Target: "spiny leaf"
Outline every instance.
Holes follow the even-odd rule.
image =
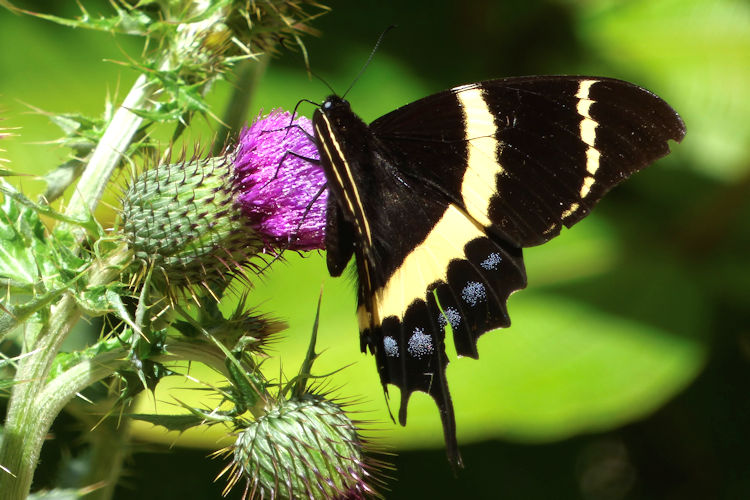
[[[78,226],[87,230],[89,234],[97,238],[104,236],[104,231],[91,213],[84,219],[74,218],[61,213],[53,209],[48,205],[35,203],[28,198],[9,184],[0,178],[0,189],[6,200],[3,206],[7,214],[13,211],[24,213],[24,217],[29,217],[28,214],[33,212],[37,216],[33,219],[39,221],[39,215],[43,215],[57,221]],[[30,210],[24,210],[17,206],[19,205]],[[38,226],[43,229],[45,227],[39,222]],[[11,199],[16,203],[8,204]]]
[[[302,397],[307,386],[307,382],[312,376],[311,372],[313,363],[318,356],[315,351],[315,347],[317,339],[317,334],[319,322],[320,310],[322,299],[322,287],[320,293],[318,300],[315,319],[313,324],[313,328],[307,353],[296,379],[292,393],[294,397]]]
[[[110,17],[104,17],[92,18],[88,12],[79,4],[82,12],[81,16],[75,19],[65,18],[48,14],[39,13],[22,9],[8,5],[13,10],[37,17],[64,26],[75,28],[82,28],[113,33],[144,36],[148,35],[149,29],[150,19],[143,11],[136,9],[131,9],[125,10],[121,9],[112,1],[111,5],[117,14]]]
[[[64,193],[65,189],[73,183],[80,175],[84,167],[84,163],[77,159],[72,159],[60,165],[53,170],[44,175],[44,179],[47,183],[47,187],[43,197],[50,203],[58,198]]]
[[[188,413],[190,414],[170,415],[142,414],[132,414],[128,415],[133,419],[148,422],[165,428],[170,431],[174,431],[183,432],[191,428],[206,424],[206,417],[200,413]]]
[[[54,360],[50,371],[49,378],[53,379],[64,371],[84,360],[94,360],[98,355],[113,351],[118,349],[122,349],[122,344],[118,338],[112,337],[100,340],[93,345],[82,350],[70,352],[62,352],[57,355]]]
[[[8,169],[2,168],[0,168],[0,177],[22,176],[28,176],[28,174],[12,171]],[[2,134],[0,132],[0,138],[2,138]],[[1,162],[3,160],[1,159],[0,159]]]
[[[0,206],[0,282],[12,292],[31,293],[40,292],[47,288],[58,288],[54,286],[49,286],[51,282],[59,283],[59,271],[55,257],[55,253],[50,244],[46,229],[35,211],[18,203],[18,198],[26,198],[3,180],[0,186],[5,195]]]
[[[62,287],[34,297],[25,302],[13,305],[6,305],[0,304],[0,341],[9,332],[14,328],[25,321],[33,314],[50,304],[62,295],[67,289],[67,287]]]

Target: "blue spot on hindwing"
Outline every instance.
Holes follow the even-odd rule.
[[[391,336],[385,336],[383,340],[384,349],[386,356],[391,357],[399,357],[400,353],[398,344],[395,338]]]
[[[434,348],[433,346],[432,339],[429,335],[425,334],[423,328],[415,328],[413,335],[409,338],[407,350],[412,357],[419,359],[432,354]]]
[[[497,270],[498,267],[502,260],[501,254],[497,252],[493,252],[483,261],[479,265],[486,270]]]
[[[485,302],[487,297],[485,286],[481,283],[474,281],[469,281],[460,293],[462,298],[468,305],[475,306],[481,302]]]
[[[460,314],[458,310],[453,307],[448,306],[443,311],[438,314],[438,323],[443,330],[448,322],[453,330],[460,325],[462,319]]]

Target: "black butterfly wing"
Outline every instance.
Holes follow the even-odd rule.
[[[482,225],[502,231],[506,238],[521,247],[542,244],[558,234],[563,225],[569,227],[583,218],[608,190],[632,174],[668,153],[668,139],[680,141],[685,133],[684,124],[676,112],[659,97],[644,89],[624,81],[604,78],[571,76],[535,76],[487,81],[455,88],[412,103],[383,116],[370,125],[373,132],[390,148],[406,160],[402,163],[410,175],[438,186]]]
[[[498,239],[487,237],[484,230],[456,205],[447,203],[436,193],[423,197],[412,194],[412,200],[404,214],[411,218],[391,227],[402,228],[398,239],[413,243],[411,251],[391,268],[379,249],[375,252],[376,286],[371,294],[361,282],[360,311],[362,339],[362,350],[368,348],[374,354],[383,384],[396,384],[401,390],[399,422],[406,425],[407,405],[411,392],[422,391],[431,395],[439,407],[449,456],[454,464],[461,462],[457,447],[454,414],[445,371],[448,361],[444,346],[447,324],[451,328],[458,354],[476,357],[476,333],[510,325],[510,321],[505,304],[510,293],[525,286],[526,280],[520,249]],[[427,221],[434,221],[424,238],[417,237],[414,225]],[[393,249],[393,255],[403,255],[403,250]],[[394,237],[392,228],[383,238]]]

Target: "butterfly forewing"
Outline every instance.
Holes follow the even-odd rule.
[[[439,407],[450,459],[459,464],[453,410],[446,377],[445,333],[450,325],[457,354],[478,358],[476,339],[484,332],[511,324],[505,304],[510,294],[527,285],[521,248],[543,243],[584,217],[610,188],[668,152],[667,140],[681,140],[686,130],[678,115],[661,98],[627,82],[602,78],[564,76],[512,78],[461,86],[420,100],[393,111],[367,126],[351,110],[347,102],[333,95],[314,115],[313,124],[330,191],[326,245],[330,273],[339,275],[352,254],[356,256],[359,292],[358,316],[362,347],[375,355],[381,382],[398,386],[401,392],[400,422],[405,425],[409,394],[417,390],[431,394]]]
[[[450,198],[467,208],[472,217],[486,226],[498,226],[508,238],[520,246],[541,244],[558,234],[563,225],[570,226],[584,217],[607,191],[633,173],[669,152],[667,139],[680,141],[686,130],[678,115],[659,97],[630,83],[606,78],[567,76],[540,76],[495,80],[463,86],[416,101],[382,117],[371,124],[371,128],[389,149],[398,151],[411,175],[440,186]]]

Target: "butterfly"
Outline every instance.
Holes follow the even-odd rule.
[[[633,84],[609,78],[577,76],[532,76],[492,80],[455,87],[403,106],[367,124],[352,111],[349,102],[333,94],[313,114],[313,131],[329,191],[326,218],[327,267],[332,276],[340,276],[353,256],[356,262],[358,298],[357,313],[362,351],[373,354],[385,392],[389,383],[401,388],[399,423],[406,424],[408,398],[415,390],[430,394],[439,408],[449,461],[460,467],[454,411],[446,377],[446,331],[450,330],[457,355],[478,358],[477,338],[485,332],[510,325],[506,302],[510,294],[527,286],[522,248],[543,244],[585,217],[608,190],[669,152],[668,140],[681,141],[687,129],[678,114],[658,96]]]

